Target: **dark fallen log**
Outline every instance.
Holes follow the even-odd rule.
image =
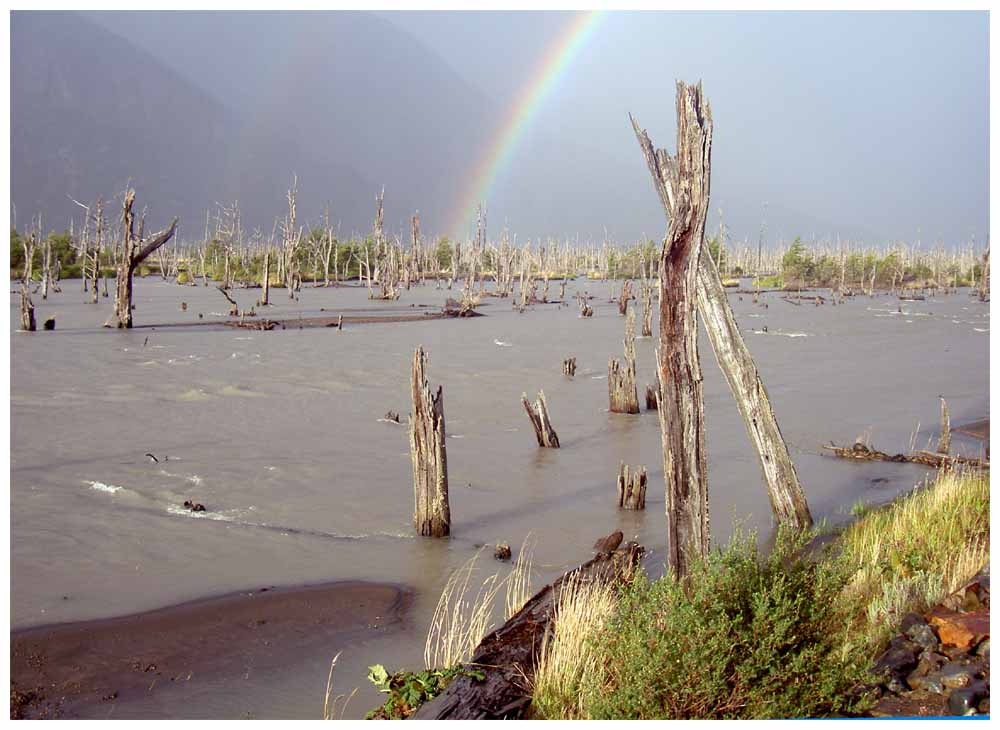
[[[975,458],[948,455],[920,450],[915,451],[910,454],[899,454],[891,455],[869,447],[861,443],[856,443],[851,447],[840,447],[832,444],[821,446],[839,457],[865,461],[885,461],[901,463],[914,463],[935,468],[948,467],[959,465],[976,467],[982,469],[989,469],[989,461]]]
[[[274,329],[278,324],[278,322],[264,319],[265,320],[251,320],[247,321],[241,320],[223,322],[224,326],[244,329],[268,331]]]
[[[531,702],[531,685],[543,638],[549,629],[562,587],[576,574],[581,580],[619,582],[631,576],[644,550],[640,545],[630,542],[613,552],[603,551],[576,569],[567,573],[535,594],[524,607],[501,627],[484,637],[475,650],[466,668],[482,671],[486,679],[479,680],[465,675],[458,676],[442,694],[418,709],[409,719],[428,720],[457,719],[523,719]]]

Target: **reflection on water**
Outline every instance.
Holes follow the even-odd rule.
[[[611,285],[578,279],[566,291],[594,293],[594,317],[581,319],[576,306],[539,305],[519,315],[508,300],[486,298],[482,318],[248,333],[219,327],[157,327],[215,319],[222,298],[213,288],[184,287],[148,279],[136,281],[136,330],[124,332],[101,329],[112,303],[89,304],[75,281],[37,305],[36,317],[56,316],[56,332],[11,333],[11,435],[12,625],[16,627],[121,614],[255,586],[363,579],[407,583],[418,592],[405,635],[381,643],[378,657],[344,646],[344,655],[337,693],[362,682],[364,662],[417,662],[432,609],[446,576],[483,544],[518,543],[534,531],[536,586],[587,558],[595,538],[618,528],[651,548],[653,564],[662,560],[664,499],[659,429],[655,412],[632,416],[607,413],[606,367],[609,356],[621,357],[624,320],[607,300]],[[815,517],[842,522],[857,499],[884,502],[924,477],[926,470],[912,465],[846,463],[819,455],[820,442],[850,442],[866,429],[884,452],[906,451],[917,423],[916,446],[936,437],[939,393],[948,399],[954,424],[988,415],[988,308],[963,293],[905,305],[887,297],[849,299],[839,306],[786,306],[772,293],[768,309],[731,294],[731,303],[768,389]],[[771,528],[768,501],[748,438],[705,335],[701,335],[713,539],[725,541],[735,521],[765,533]],[[444,386],[454,536],[445,542],[413,538],[412,478],[405,421],[410,408],[409,367],[418,344],[428,352],[428,379]],[[250,685],[197,706],[198,716],[241,716],[251,704],[264,715],[316,717],[326,678],[308,663],[309,681]],[[430,285],[404,292],[400,302],[369,302],[363,288],[305,288],[298,303],[276,290],[268,317],[407,310],[410,303],[439,306],[449,294]],[[648,467],[651,486],[643,514],[615,510],[615,479],[620,461]],[[538,449],[523,411],[519,395],[545,390],[562,449]],[[652,380],[655,339],[637,340],[639,390]],[[562,359],[574,356],[579,368],[575,379],[561,374]],[[238,306],[249,308],[259,292],[237,290]],[[185,499],[204,503],[207,511],[195,514],[182,506]],[[11,330],[19,324],[18,297],[11,296]],[[978,454],[979,443],[955,439],[957,448]],[[389,410],[400,413],[404,428],[383,418]]]

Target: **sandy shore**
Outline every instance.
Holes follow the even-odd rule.
[[[39,627],[11,632],[11,716],[71,718],[99,703],[107,706],[176,682],[195,682],[242,674],[249,667],[286,667],[306,650],[315,651],[317,646],[334,647],[393,630],[401,622],[412,595],[400,586],[357,582],[344,582],[299,588],[265,588],[191,602],[139,614],[100,620]]]

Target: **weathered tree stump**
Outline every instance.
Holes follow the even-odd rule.
[[[47,331],[54,331],[56,327],[56,321],[54,317],[50,317],[45,320],[43,324],[43,329]]]
[[[21,330],[26,331],[36,331],[36,324],[35,320],[34,309],[26,283],[22,279],[20,289]]]
[[[415,498],[414,527],[421,536],[446,537],[450,532],[450,508],[449,504],[445,424],[443,406],[443,388],[439,386],[433,398],[423,372],[425,356],[422,347],[418,347],[414,355],[411,380],[411,388],[414,412],[409,419],[409,430]]]
[[[709,201],[712,127],[711,107],[704,99],[701,85],[693,87],[678,81],[676,90],[677,128],[677,157],[655,149],[647,134],[633,121],[633,126],[670,223],[659,259],[659,346],[657,354],[661,389],[658,412],[660,418],[666,488],[667,566],[678,577],[687,576],[691,563],[709,553],[709,516],[702,377],[697,347],[697,277]]]
[[[546,400],[543,391],[539,391],[539,395],[533,406],[529,401],[526,393],[522,395],[522,402],[534,429],[539,447],[554,448],[560,448],[558,437],[550,422],[548,413]]]
[[[609,359],[608,376],[609,408],[610,412],[635,414],[640,413],[636,381],[635,332],[635,315],[634,310],[629,310],[626,319],[624,343],[624,363],[620,362],[613,357]]]
[[[576,357],[571,357],[573,358],[568,358],[563,361],[563,373],[571,377],[575,376],[576,368]]]
[[[631,297],[631,288],[632,284],[631,280],[626,280],[623,284],[621,292],[618,299],[618,310],[620,315],[625,316],[628,306],[628,302]]]
[[[652,337],[652,316],[653,288],[650,282],[644,281],[641,286],[642,301],[643,307],[643,315],[641,333],[643,337]]]
[[[647,472],[645,467],[639,467],[631,475],[629,466],[621,461],[617,482],[618,507],[627,510],[644,510],[647,480]]]
[[[580,300],[581,308],[581,317],[593,317],[593,310],[587,303],[586,298],[585,300],[582,296]]]
[[[658,388],[651,385],[647,384],[645,394],[646,407],[647,411],[658,410]]]

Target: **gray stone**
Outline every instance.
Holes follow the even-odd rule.
[[[907,677],[907,683],[912,690],[923,691],[939,694],[945,694],[945,689],[939,674],[933,674],[921,676],[913,674]]]
[[[912,627],[921,625],[926,626],[928,625],[925,619],[919,614],[911,612],[906,614],[901,621],[901,632],[908,634]]]
[[[975,713],[976,709],[977,695],[976,691],[972,689],[956,689],[949,695],[947,704],[949,712],[953,715],[965,715]]]
[[[910,627],[906,632],[907,636],[915,643],[926,650],[934,650],[939,646],[939,642],[935,633],[931,627],[926,624],[916,624]]]
[[[990,639],[987,637],[976,647],[975,652],[976,656],[983,657],[988,663],[990,652]]]

